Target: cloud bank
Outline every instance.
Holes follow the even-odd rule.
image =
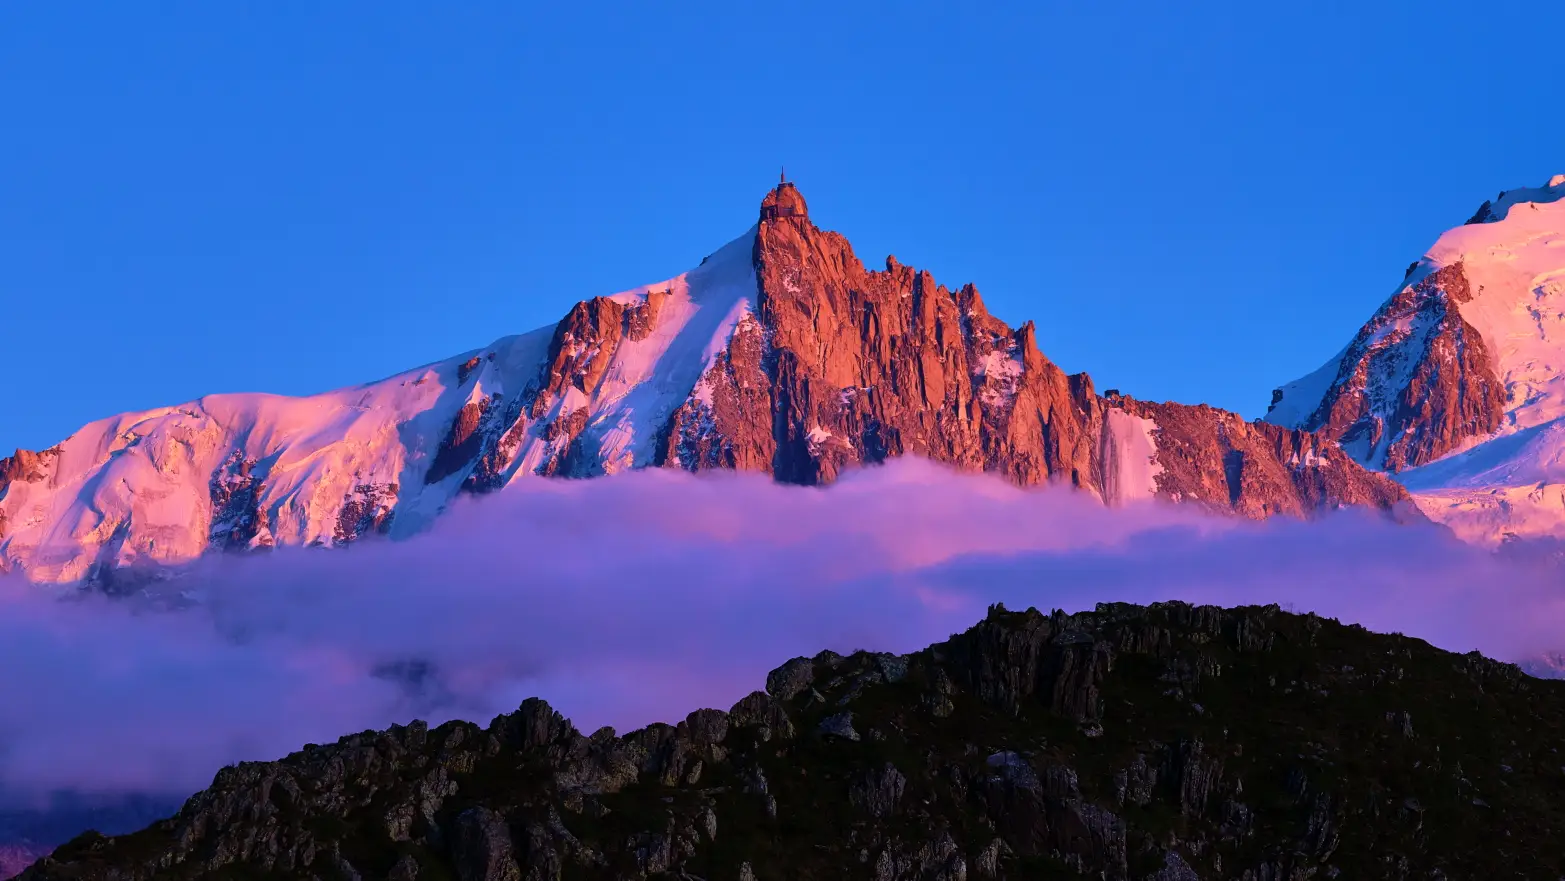
[[[1435,526],[1396,526],[1359,511],[1314,521],[1237,522],[1155,503],[1112,509],[1069,489],[1020,490],[990,478],[957,475],[924,461],[903,460],[853,474],[828,490],[778,486],[758,476],[642,472],[591,481],[532,481],[502,494],[458,503],[429,533],[404,542],[371,541],[340,551],[282,551],[262,556],[208,558],[165,585],[196,597],[193,607],[167,612],[99,598],[60,600],[56,592],[12,578],[0,586],[0,801],[25,802],[53,791],[190,793],[232,760],[277,758],[307,743],[416,718],[486,720],[534,695],[546,698],[586,731],[607,723],[625,730],[704,706],[728,707],[786,658],[830,648],[912,651],[973,624],[990,603],[1076,610],[1104,601],[1186,600],[1227,605],[1274,602],[1421,637],[1445,648],[1511,658],[1565,645],[1565,594],[1558,564],[1505,557],[1457,543]]]

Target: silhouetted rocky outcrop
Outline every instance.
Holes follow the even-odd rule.
[[[620,737],[608,728],[585,736],[540,700],[482,726],[461,722],[366,732],[274,762],[230,766],[175,816],[129,837],[80,836],[22,875],[26,879],[362,878],[515,881],[522,879],[932,879],[1074,877],[1145,879],[1558,878],[1565,865],[1560,732],[1565,721],[1565,683],[1530,679],[1515,667],[1272,607],[1223,609],[1172,603],[1143,607],[1112,603],[1078,615],[993,610],[976,628],[912,655],[824,653],[787,662],[729,711],[697,710],[677,725],[655,725]]]

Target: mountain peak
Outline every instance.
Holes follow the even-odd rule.
[[[1410,268],[1391,295],[1343,350],[1313,373],[1283,387],[1266,418],[1271,422],[1325,434],[1365,465],[1397,472],[1424,511],[1466,538],[1486,542],[1556,535],[1565,523],[1565,335],[1565,175],[1553,175],[1544,185],[1503,190],[1464,224],[1445,231]]]
[[[1148,404],[1105,406],[1083,375],[1068,376],[1040,352],[1034,324],[1012,327],[986,311],[975,288],[946,289],[925,272],[887,258],[885,272],[867,270],[843,235],[814,227],[798,188],[784,177],[764,197],[759,223],[686,274],[575,304],[560,322],[376,382],[299,399],[262,395],[216,395],[183,405],[115,416],[86,426],[53,451],[0,458],[0,566],[37,581],[77,582],[132,565],[179,566],[208,552],[292,545],[335,546],[366,539],[412,535],[436,518],[458,494],[489,492],[526,477],[587,477],[646,467],[759,471],[789,483],[828,484],[846,469],[910,454],[1029,486],[1060,479],[1111,503],[1162,496],[1244,516],[1299,515],[1352,503],[1392,511],[1406,493],[1298,432],[1250,425],[1223,411]]]
[[[1505,219],[1512,208],[1522,204],[1547,204],[1559,201],[1565,197],[1565,174],[1555,174],[1541,187],[1524,187],[1500,192],[1494,200],[1486,200],[1468,221],[1467,225],[1496,222]]]
[[[793,217],[807,218],[807,206],[804,198],[796,186],[784,176],[776,187],[770,190],[763,200],[760,209],[760,220],[764,222]]]

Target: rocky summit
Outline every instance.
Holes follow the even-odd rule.
[[[129,836],[82,835],[23,873],[23,879],[365,879],[487,881],[674,878],[708,881],[1089,878],[1147,881],[1354,879],[1556,879],[1565,871],[1565,818],[1559,794],[1565,781],[1565,683],[1531,679],[1514,666],[1271,606],[1231,609],[1168,603],[1147,607],[1113,604],[1075,615],[994,609],[969,631],[912,655],[824,653],[787,662],[727,712],[708,709],[622,736],[607,728],[585,736],[540,700],[489,723],[413,724],[308,747],[280,761],[228,767],[174,816]]]
[[[1465,224],[1446,231],[1420,258],[1410,264],[1392,293],[1344,347],[1316,371],[1275,390],[1267,420],[1324,435],[1366,467],[1394,474],[1423,512],[1467,540],[1491,545],[1518,539],[1554,539],[1565,532],[1565,330],[1565,175],[1555,175],[1541,186],[1507,190],[1483,204]]]
[[[205,554],[291,545],[331,546],[422,531],[460,495],[489,493],[535,477],[592,477],[641,468],[754,470],[788,483],[825,484],[849,470],[909,454],[1025,485],[1063,483],[1111,504],[1154,498],[1242,517],[1305,516],[1356,505],[1444,523],[1464,540],[1487,544],[1565,536],[1565,208],[1565,174],[1539,186],[1503,191],[1410,264],[1370,319],[1316,371],[1276,389],[1264,422],[1200,404],[1144,402],[1114,390],[1099,392],[1087,373],[1066,373],[1041,350],[1033,321],[1011,324],[990,313],[974,284],[948,285],[892,256],[867,264],[844,235],[819,226],[800,188],[784,180],[735,220],[750,227],[687,273],[574,304],[558,322],[377,381],[305,397],[223,394],[92,422],[52,447],[0,457],[0,569],[39,582],[111,583],[122,570],[182,565]],[[1036,291],[1046,320],[1051,290]]]
[[[766,195],[748,231],[675,278],[575,304],[558,323],[368,384],[301,398],[256,394],[222,395],[93,422],[52,448],[0,458],[0,572],[15,571],[36,582],[110,582],[121,569],[182,565],[204,554],[291,545],[337,546],[379,536],[405,536],[422,530],[459,495],[488,493],[535,477],[592,477],[647,467],[760,471],[788,483],[824,485],[848,469],[910,454],[1024,485],[1063,483],[1112,504],[1155,498],[1245,517],[1308,516],[1346,506],[1365,506],[1419,517],[1401,486],[1350,458],[1331,436],[1243,418],[1208,406],[1142,402],[1115,392],[1099,395],[1087,373],[1067,374],[1040,351],[1033,322],[1013,327],[989,313],[975,285],[950,288],[890,256],[880,270],[866,267],[843,235],[816,227],[800,189],[784,181]]]

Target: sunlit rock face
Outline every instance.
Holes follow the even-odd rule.
[[[1313,373],[1278,389],[1267,419],[1275,424],[1320,431],[1364,465],[1396,474],[1424,512],[1467,539],[1488,543],[1565,535],[1565,247],[1565,176],[1556,176],[1543,186],[1506,191],[1484,203],[1467,223],[1445,232],[1423,256],[1407,268],[1404,279],[1343,351]]]
[[[90,423],[53,448],[0,458],[0,566],[43,582],[126,580],[126,568],[178,565],[206,553],[295,545],[333,546],[418,532],[459,494],[491,492],[532,477],[594,477],[642,467],[751,470],[803,485],[831,482],[845,469],[910,454],[1027,485],[1061,481],[1113,504],[1159,497],[1250,517],[1308,514],[1349,504],[1394,509],[1407,495],[1304,431],[1246,421],[1225,411],[1098,395],[1086,374],[1067,375],[1039,351],[1032,322],[1014,328],[988,313],[974,285],[951,289],[888,256],[883,270],[866,269],[844,236],[815,227],[798,187],[785,182],[765,195],[756,225],[682,275],[620,293],[579,302],[558,323],[368,384],[300,398],[258,394],[222,395]]]

